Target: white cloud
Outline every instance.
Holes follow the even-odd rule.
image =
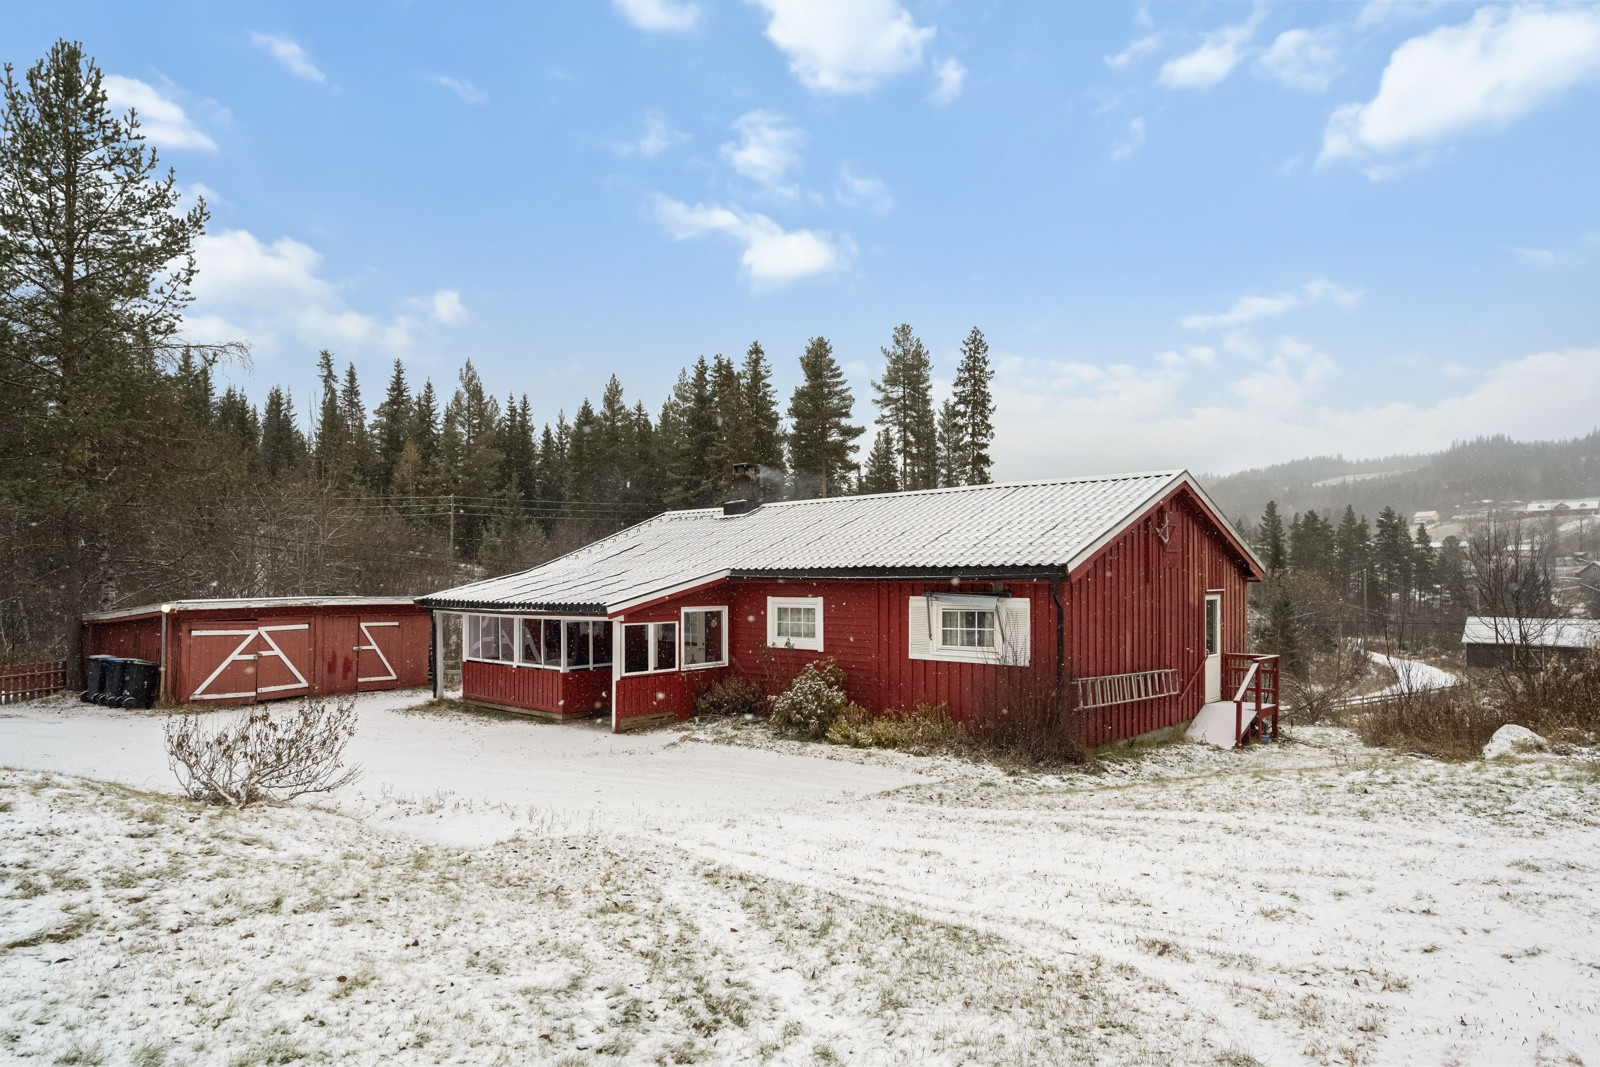
[[[315,65],[301,45],[286,36],[252,32],[251,43],[268,54],[294,76],[310,81],[320,83],[326,80],[324,73]]]
[[[690,140],[689,135],[675,129],[660,115],[651,112],[645,116],[645,132],[636,141],[616,142],[611,147],[620,156],[637,156],[648,159],[656,157],[677,144]]]
[[[1402,43],[1392,54],[1372,101],[1342,105],[1329,116],[1319,163],[1422,147],[1476,128],[1503,126],[1588,79],[1600,76],[1600,6],[1549,9],[1483,7],[1465,24],[1442,27]]]
[[[1203,393],[1216,371],[1158,358],[1152,366],[1097,366],[1077,361],[998,359],[995,398],[1007,417],[999,423],[994,452],[1001,475],[1007,479],[1173,467],[1226,472],[1312,455],[1339,453],[1351,458],[1436,450],[1469,435],[1502,433],[1527,440],[1590,432],[1600,403],[1600,349],[1576,349],[1525,356],[1459,379],[1466,391],[1430,401],[1408,398],[1373,404],[1335,405],[1324,400],[1337,369],[1325,355],[1280,339],[1265,363],[1236,379],[1220,393]]]
[[[1134,117],[1129,123],[1124,133],[1113,144],[1110,155],[1112,160],[1118,162],[1128,159],[1146,141],[1146,124],[1143,117]]]
[[[247,230],[234,229],[205,234],[197,240],[195,250],[199,271],[194,286],[195,301],[185,319],[185,334],[193,340],[207,342],[242,340],[269,354],[291,347],[334,349],[399,357],[409,354],[423,326],[411,316],[396,315],[386,320],[351,308],[337,285],[322,275],[323,257],[312,247],[288,237],[265,243]],[[443,289],[425,302],[440,323],[458,321],[466,313],[456,292]]]
[[[741,267],[755,289],[774,288],[810,276],[843,268],[854,251],[849,239],[811,230],[786,231],[768,216],[717,205],[688,205],[657,194],[650,202],[651,213],[674,240],[685,240],[719,232],[742,245]]]
[[[466,103],[471,104],[483,103],[487,98],[487,94],[466,79],[447,75],[430,75],[431,80],[437,84],[449,90]]]
[[[701,4],[680,2],[676,0],[613,0],[613,5],[633,27],[649,32],[682,32],[694,29],[698,25],[702,15]]]
[[[132,109],[136,111],[142,132],[148,140],[159,147],[178,150],[187,149],[215,152],[217,144],[195,125],[182,106],[143,81],[118,75],[104,75],[102,86],[107,95],[107,106],[116,114]]]
[[[1358,13],[1355,24],[1358,29],[1366,29],[1420,17],[1437,9],[1451,0],[1368,0]]]
[[[855,174],[848,164],[841,164],[839,171],[839,180],[835,196],[840,202],[849,206],[862,206],[880,214],[888,212],[894,205],[894,199],[887,186],[881,179]]]
[[[790,171],[798,167],[801,161],[800,150],[806,139],[805,132],[792,124],[784,117],[770,111],[755,110],[741,116],[731,125],[741,139],[722,145],[722,158],[740,174],[770,189],[792,196],[797,191],[785,183]]]
[[[1292,88],[1323,91],[1329,86],[1338,64],[1338,55],[1332,30],[1310,30],[1297,28],[1282,32],[1258,59],[1256,67],[1258,72]]]
[[[1259,10],[1242,22],[1222,27],[1206,35],[1200,46],[1191,52],[1168,61],[1161,67],[1158,77],[1160,84],[1170,89],[1203,89],[1212,87],[1225,79],[1245,57],[1248,46],[1263,16]]]
[[[947,58],[936,63],[933,70],[935,82],[934,87],[929,95],[929,100],[937,104],[944,105],[953,101],[961,94],[967,69],[961,63],[953,59]]]
[[[1195,330],[1242,326],[1264,318],[1278,316],[1298,308],[1327,302],[1342,307],[1350,307],[1359,301],[1362,292],[1337,285],[1325,279],[1316,279],[1296,289],[1270,296],[1250,295],[1240,297],[1228,311],[1211,314],[1193,314],[1182,317],[1179,322],[1184,328]]]
[[[1119,70],[1127,67],[1136,59],[1159,48],[1164,41],[1161,34],[1150,34],[1132,41],[1122,52],[1104,57],[1104,61],[1108,67]]]
[[[435,292],[431,300],[432,314],[435,321],[447,325],[457,323],[464,320],[467,314],[459,292],[455,290],[442,289]]]
[[[911,15],[895,0],[750,0],[770,15],[765,35],[788,58],[791,71],[812,91],[834,94],[864,93],[890,78],[920,66],[935,29],[917,26]]]

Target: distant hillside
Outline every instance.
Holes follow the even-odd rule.
[[[1600,495],[1600,433],[1600,429],[1584,437],[1561,441],[1519,442],[1504,436],[1484,437],[1458,443],[1438,454],[1400,455],[1354,462],[1335,456],[1314,457],[1218,477],[1204,477],[1203,483],[1230,517],[1254,524],[1268,500],[1276,500],[1284,516],[1310,509],[1341,512],[1347,503],[1371,518],[1386,505],[1409,514],[1419,510],[1438,510],[1447,517],[1470,502],[1484,499],[1519,500]]]

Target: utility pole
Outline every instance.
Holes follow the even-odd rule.
[[[454,495],[452,492],[449,496],[448,550],[453,561],[454,558],[454,537],[455,515]]]

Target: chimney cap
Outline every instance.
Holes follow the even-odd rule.
[[[760,507],[760,500],[750,500],[741,498],[726,501],[723,506],[723,517],[733,517],[750,513]]]

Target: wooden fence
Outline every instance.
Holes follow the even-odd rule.
[[[0,705],[14,703],[55,693],[65,689],[67,679],[66,662],[62,660],[12,664],[0,664]]]

